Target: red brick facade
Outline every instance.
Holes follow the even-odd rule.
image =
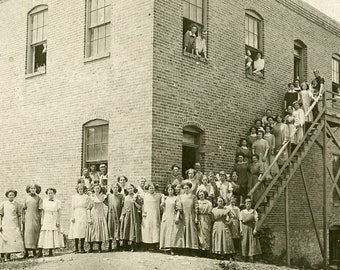
[[[286,85],[293,79],[294,40],[300,40],[307,46],[306,73],[308,82],[312,80],[313,69],[318,68],[325,79],[325,87],[331,89],[332,53],[340,54],[340,30],[339,25],[307,5],[289,0],[263,1],[208,1],[207,17],[208,45],[208,62],[202,62],[182,54],[183,22],[183,0],[166,0],[112,1],[111,56],[91,61],[84,59],[85,1],[28,1],[0,0],[0,16],[3,22],[0,31],[1,108],[0,117],[1,121],[0,138],[2,145],[0,164],[3,190],[13,187],[19,190],[19,199],[23,198],[25,185],[33,181],[40,183],[44,189],[53,185],[58,191],[57,197],[62,200],[64,208],[63,225],[67,231],[68,226],[70,198],[82,166],[82,147],[83,125],[90,120],[99,119],[109,121],[109,167],[110,181],[115,181],[115,175],[124,174],[134,183],[141,175],[163,185],[172,164],[182,162],[183,127],[195,126],[202,131],[200,159],[205,171],[225,169],[229,171],[233,166],[235,148],[240,136],[244,136],[253,120],[264,113],[266,108],[272,108],[274,112],[281,112]],[[25,76],[27,25],[27,13],[37,4],[47,4],[49,13],[47,70],[46,74],[30,77]],[[257,12],[263,19],[263,51],[266,64],[265,79],[259,82],[245,77],[244,66],[244,16],[247,9]],[[316,145],[303,163],[312,195],[312,205],[321,229],[322,199],[322,158],[320,150]],[[313,231],[301,180],[298,175],[291,183],[290,192],[291,229],[298,235],[305,230]],[[299,242],[293,240],[295,256],[306,256],[316,261],[320,259],[316,238],[312,234]],[[275,207],[265,223],[277,232],[276,251],[280,251],[284,221],[283,199]],[[330,226],[333,221],[332,203],[330,195]],[[334,222],[340,222],[340,217],[335,215]]]

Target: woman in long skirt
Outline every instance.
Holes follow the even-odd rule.
[[[53,188],[48,188],[46,191],[48,198],[43,200],[42,207],[41,206],[42,213],[41,217],[42,223],[38,244],[38,247],[42,249],[49,249],[49,256],[52,256],[53,254],[52,250],[56,248],[60,248],[64,247],[64,240],[63,235],[60,229],[61,206],[61,202],[59,200],[55,200],[54,197],[57,191]]]
[[[257,155],[253,155],[252,158],[252,162],[249,168],[250,174],[251,174],[249,184],[249,190],[251,190],[261,178],[264,172],[264,168],[263,163],[260,163],[259,160],[259,156]],[[257,187],[253,194],[253,202],[254,200],[255,204],[262,194],[264,187],[262,181]]]
[[[258,220],[258,215],[255,209],[251,209],[251,199],[247,197],[246,202],[246,208],[240,212],[240,231],[242,238],[241,245],[242,243],[242,254],[246,259],[249,257],[252,263],[254,260],[254,256],[262,253],[260,243],[258,237],[256,237],[256,223]]]
[[[223,197],[218,197],[217,202],[217,207],[212,210],[213,219],[214,223],[213,222],[212,237],[212,253],[222,257],[228,256],[232,256],[235,252],[233,241],[230,229],[231,219],[230,209],[225,208],[225,203]]]
[[[233,196],[230,201],[230,205],[226,206],[228,207],[226,208],[230,210],[230,215],[231,221],[230,228],[234,246],[236,253],[239,254],[240,252],[240,226],[239,221],[240,211],[239,207],[236,206],[236,198]]]
[[[233,172],[233,174],[236,173],[238,181],[237,181],[239,186],[238,193],[240,196],[240,204],[243,204],[243,202],[248,192],[249,173],[248,170],[248,162],[244,160],[244,155],[243,153],[239,153],[237,157],[237,161],[234,165]]]
[[[283,122],[283,117],[279,114],[276,118],[276,123],[273,127],[272,132],[275,137],[275,148],[274,150],[276,155],[280,150],[281,148],[286,142],[290,141],[289,140],[289,130],[288,126],[284,123]],[[287,147],[282,153],[279,158],[278,157],[277,163],[279,167],[280,168],[288,158],[288,154]]]
[[[299,144],[303,137],[304,133],[305,115],[304,111],[300,108],[300,104],[297,102],[295,102],[294,105],[294,110],[292,115],[294,116],[295,120],[294,124],[296,128],[295,141],[296,144]]]
[[[124,200],[124,196],[120,193],[121,191],[121,187],[116,183],[111,185],[111,189],[109,194],[104,202],[108,207],[107,222],[108,226],[109,242],[108,252],[118,248],[119,246],[119,233],[120,225],[119,221],[122,211]]]
[[[191,193],[192,185],[190,182],[184,182],[182,185],[184,192],[180,197],[183,209],[183,215],[185,230],[185,248],[190,250],[192,254],[193,250],[199,249],[198,232],[197,228],[198,218],[197,216],[198,212],[198,204],[197,197]]]
[[[17,191],[13,190],[9,190],[4,195],[9,199],[0,205],[0,253],[6,254],[6,259],[10,260],[11,253],[18,253],[24,251],[24,246],[21,231],[21,218],[22,210],[20,204],[14,200],[17,195]]]
[[[142,211],[142,218],[143,216],[141,228],[142,232],[142,242],[148,246],[149,250],[153,250],[159,242],[160,222],[160,217],[161,193],[155,193],[155,187],[152,183],[146,188],[147,192],[145,193],[143,202]]]
[[[141,237],[140,222],[138,213],[138,209],[142,209],[142,203],[138,195],[136,194],[137,190],[132,184],[127,185],[127,190],[128,194],[124,197],[124,204],[121,215],[120,220],[120,238],[125,246],[129,246],[131,251],[134,251],[136,244],[141,242]]]
[[[285,117],[285,124],[287,124],[289,131],[289,136],[291,143],[297,145],[295,135],[296,130],[295,123],[295,116],[293,114],[293,109],[290,105],[287,109],[287,115]]]
[[[24,234],[25,253],[24,257],[27,258],[29,255],[29,250],[32,250],[34,256],[36,256],[36,250],[38,247],[38,243],[41,225],[41,210],[40,210],[42,203],[42,199],[38,195],[41,191],[41,187],[35,184],[33,185],[28,185],[26,188],[26,193],[29,193],[24,200],[23,207],[23,212]]]
[[[98,244],[98,252],[102,252],[102,243],[109,240],[107,223],[106,221],[104,207],[104,201],[106,196],[102,194],[102,189],[99,184],[95,184],[93,187],[94,194],[90,198],[87,212],[88,220],[85,239],[90,245],[89,253],[93,253],[93,244],[96,243]]]
[[[272,129],[272,127],[270,126],[266,126],[265,128],[265,132],[264,139],[268,142],[269,148],[267,157],[266,166],[267,167],[274,161],[275,157],[275,151],[276,143],[275,136],[271,133]],[[272,166],[270,170],[270,175],[269,173],[265,178],[270,180],[277,175],[279,171],[279,168],[276,161],[273,166]]]
[[[199,190],[198,193],[198,229],[199,247],[202,252],[203,257],[204,256],[208,256],[208,252],[210,251],[211,243],[211,230],[212,220],[211,216],[212,210],[212,203],[208,200],[207,199],[208,195],[206,191],[202,190]]]
[[[169,196],[163,198],[161,206],[164,210],[162,217],[161,225],[160,230],[160,249],[170,249],[171,255],[174,255],[174,249],[181,248],[185,248],[184,237],[184,226],[183,222],[180,218],[182,207],[179,197],[175,195],[175,190],[176,186],[168,186],[166,195]]]
[[[87,224],[87,211],[89,203],[89,198],[86,194],[86,186],[83,184],[78,184],[76,187],[77,194],[72,196],[72,215],[70,227],[68,237],[68,239],[74,239],[75,243],[75,253],[85,253],[84,246]],[[80,243],[80,250],[79,247],[79,241]]]

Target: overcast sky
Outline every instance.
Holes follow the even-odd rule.
[[[302,0],[304,1],[316,8],[330,17],[336,20],[340,23],[340,0]]]

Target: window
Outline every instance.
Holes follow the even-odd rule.
[[[296,79],[300,80],[300,82],[306,81],[307,77],[307,72],[306,63],[307,65],[306,56],[306,46],[303,42],[299,40],[295,40],[294,43],[294,80]]]
[[[26,73],[32,73],[36,72],[43,73],[46,71],[46,66],[47,44],[47,37],[48,15],[48,10],[46,5],[42,5],[37,7],[30,11],[28,15],[28,39],[27,60]]]
[[[206,32],[207,18],[207,0],[183,0],[183,44],[184,52],[191,54],[195,54],[202,57],[206,58],[207,42]],[[196,26],[196,32],[193,31],[192,26]],[[199,37],[199,41],[196,42],[197,37]],[[196,44],[197,46],[197,52],[196,49]]]
[[[263,19],[255,12],[247,9],[245,16],[245,46],[246,64],[245,69],[246,67],[246,74],[257,75],[260,77],[264,77],[264,69],[263,50]],[[263,60],[259,60],[259,56]],[[256,60],[258,60],[255,64]]]
[[[108,159],[108,134],[109,126],[107,121],[101,120],[93,120],[84,125],[84,147],[83,151],[84,157],[84,163],[85,167],[89,167],[92,164],[101,164],[103,163],[107,165]]]
[[[90,57],[100,55],[104,55],[110,53],[111,31],[111,0],[88,0],[87,5],[87,32],[86,36],[87,44],[85,53],[86,57]]]
[[[340,96],[338,96],[340,93],[340,56],[336,54],[333,54],[332,59],[332,91],[334,94],[333,96],[332,94],[333,100],[333,107],[335,107],[340,108],[339,102],[338,101],[340,100]]]
[[[336,155],[333,155],[332,166],[333,174],[334,178],[335,178],[340,168],[340,157]],[[333,186],[332,190],[333,196],[333,204],[338,205],[340,205],[340,198],[338,193],[335,187],[336,186]],[[340,189],[340,180],[338,179],[337,183],[335,185],[337,185]]]

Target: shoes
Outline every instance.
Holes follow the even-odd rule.
[[[80,252],[82,254],[87,252],[83,249],[81,249]]]

